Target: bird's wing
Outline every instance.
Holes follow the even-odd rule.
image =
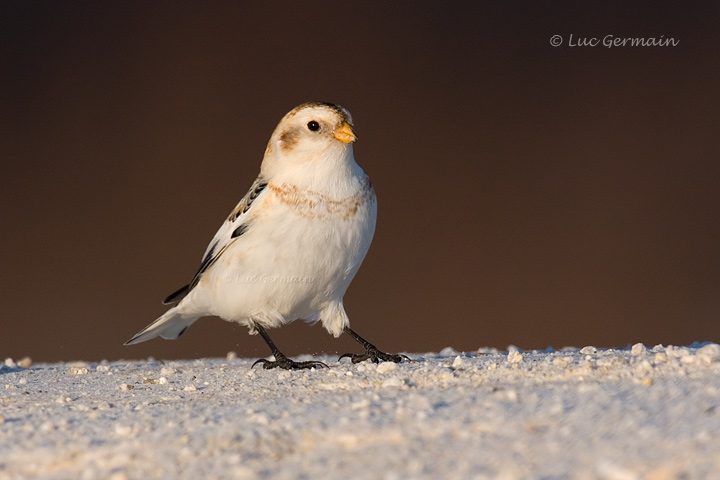
[[[266,192],[267,181],[259,175],[247,193],[220,227],[205,251],[200,267],[189,284],[175,291],[163,300],[164,305],[179,302],[196,286],[203,274],[222,254],[233,241],[247,231],[249,227],[247,220],[247,215],[255,201]]]

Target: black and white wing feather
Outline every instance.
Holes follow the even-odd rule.
[[[163,304],[171,304],[181,301],[198,283],[203,274],[215,263],[229,245],[249,229],[250,225],[247,221],[247,214],[257,199],[266,193],[267,181],[260,176],[255,181],[248,192],[238,204],[217,232],[206,249],[200,267],[189,284],[184,286],[171,294],[163,300]]]

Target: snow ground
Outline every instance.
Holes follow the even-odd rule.
[[[0,370],[0,479],[30,478],[75,479],[195,478],[419,479],[528,478],[631,479],[720,478],[720,346],[713,344],[647,349],[639,344],[628,350],[598,350],[592,347],[562,351],[458,353],[448,348],[441,352],[409,355],[417,361],[400,364],[338,363],[335,357],[316,357],[331,366],[324,370],[294,371],[251,369],[252,360],[235,358],[161,362],[156,361],[38,364],[23,369],[10,360]]]

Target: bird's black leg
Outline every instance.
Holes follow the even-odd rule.
[[[253,364],[251,368],[260,363],[262,363],[264,369],[270,369],[278,367],[288,370],[295,369],[309,369],[315,367],[320,367],[329,368],[323,362],[315,361],[296,362],[286,357],[276,346],[264,329],[264,328],[259,325],[255,325],[255,327],[270,348],[275,358],[275,361],[270,361],[266,359],[259,359]]]
[[[398,363],[404,360],[410,360],[410,358],[401,354],[389,354],[381,351],[371,343],[364,339],[351,329],[345,326],[344,331],[345,332],[364,347],[366,353],[358,354],[347,353],[340,356],[339,359],[349,357],[353,363],[358,363],[369,359],[376,364],[379,360]]]

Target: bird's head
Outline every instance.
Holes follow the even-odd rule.
[[[339,168],[346,162],[354,162],[352,144],[357,138],[352,125],[352,117],[346,109],[338,105],[320,102],[310,102],[298,106],[284,116],[271,136],[265,155],[262,168],[263,174],[266,178],[270,178],[280,170]]]

